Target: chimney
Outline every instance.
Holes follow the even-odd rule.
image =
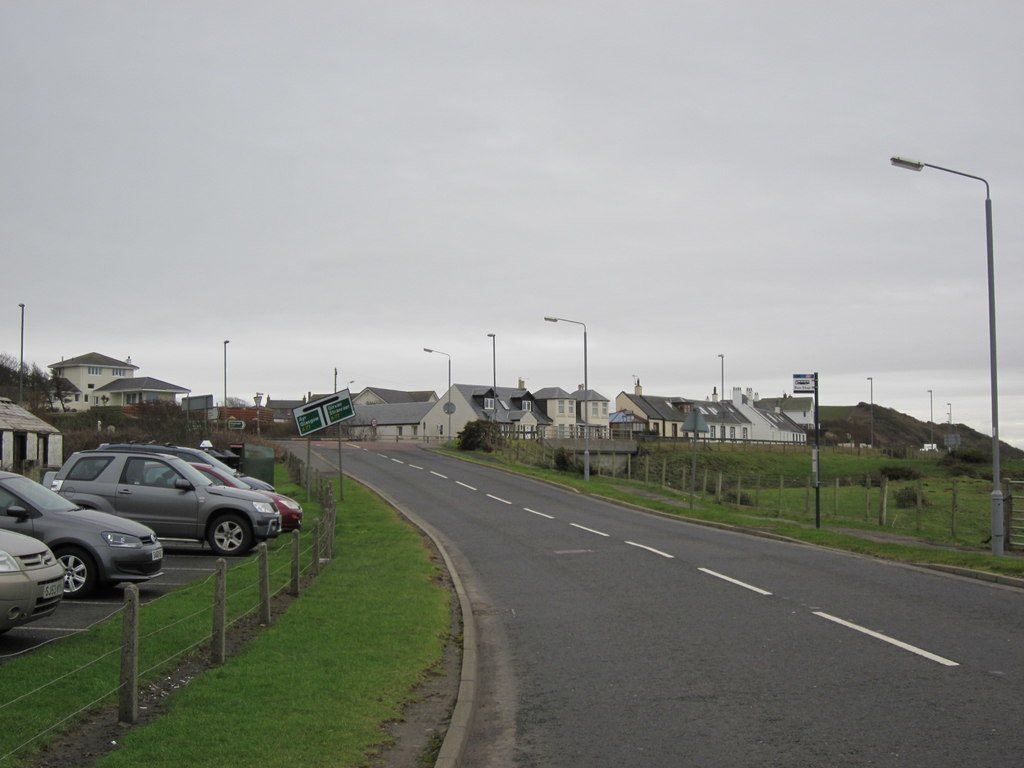
[[[525,389],[525,381],[521,376],[518,380],[518,389]]]
[[[642,396],[643,392],[641,383],[638,377],[635,384],[635,396]]]

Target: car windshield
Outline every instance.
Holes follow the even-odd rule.
[[[67,511],[78,509],[77,505],[45,487],[26,477],[15,477],[0,481],[0,486],[25,503],[42,512]]]

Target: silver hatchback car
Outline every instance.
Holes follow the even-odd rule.
[[[28,478],[14,473],[0,471],[0,529],[23,534],[38,539],[50,547],[64,569],[64,596],[70,598],[86,597],[100,585],[108,585],[124,582],[142,582],[162,574],[163,548],[152,529],[137,522],[94,510],[84,509]]]
[[[64,571],[49,548],[37,540],[23,535],[0,531],[0,634],[19,625],[49,616],[56,610],[63,597]]]

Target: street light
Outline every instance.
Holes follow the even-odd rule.
[[[21,327],[20,350],[19,367],[18,390],[18,405],[23,405],[23,389],[24,367],[24,335],[25,307],[25,303],[19,303],[21,318]]]
[[[498,399],[496,385],[496,334],[492,333],[488,333],[487,335],[492,341],[492,376],[493,400],[492,421],[497,421],[497,405]]]
[[[870,383],[870,445],[873,449],[874,443],[874,430],[873,407],[873,377],[867,377],[867,379]]]
[[[589,482],[590,476],[589,430],[589,394],[588,375],[587,328],[584,322],[562,318],[545,316],[544,320],[550,322],[565,322],[579,325],[583,327],[584,352],[584,392],[583,396],[584,408],[584,480]]]
[[[929,419],[930,429],[930,445],[934,445],[934,419],[933,396],[933,390],[928,389],[930,404],[930,415]]]
[[[451,355],[445,352],[428,348],[423,348],[424,352],[445,355],[448,359],[448,389],[447,402],[444,409],[448,416],[448,431],[447,440],[451,442],[451,417],[454,409],[451,402],[451,391],[452,387],[451,380]]]
[[[725,400],[724,393],[724,354],[717,354],[721,361],[721,382],[720,401]]]
[[[1001,485],[998,404],[996,327],[995,304],[994,257],[993,238],[992,211],[989,182],[981,177],[939,166],[892,156],[891,162],[894,166],[910,170],[919,171],[926,167],[983,182],[986,192],[985,205],[987,260],[989,330],[992,431],[992,461],[993,489],[991,495],[991,550],[993,555],[1000,556],[1004,554],[1003,494]]]
[[[224,369],[223,373],[224,383],[224,392],[223,405],[224,411],[225,429],[227,429],[227,422],[228,418],[227,409],[227,346],[230,342],[230,340],[224,340],[223,345]]]
[[[263,393],[259,392],[258,391],[254,397],[254,401],[256,409],[257,435],[259,436],[261,433],[260,414],[260,409],[263,397]]]

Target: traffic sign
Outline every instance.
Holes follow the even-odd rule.
[[[300,436],[305,436],[345,420],[352,418],[355,414],[349,391],[346,389],[334,394],[306,404],[293,409],[293,415]]]
[[[227,423],[227,428],[230,430],[241,430],[245,428],[246,424],[244,420],[229,420]]]
[[[816,374],[793,374],[793,392],[816,392]]]

